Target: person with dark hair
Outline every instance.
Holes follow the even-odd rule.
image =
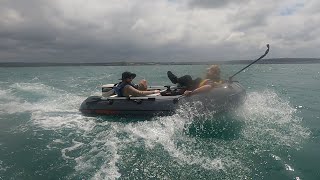
[[[140,83],[136,85],[132,83],[132,81],[136,76],[136,74],[127,71],[122,73],[122,78],[118,80],[123,80],[119,83],[113,88],[116,94],[120,97],[139,96],[144,96],[152,94],[156,94],[160,92],[159,90],[147,91],[147,81],[145,80],[141,80]]]
[[[209,91],[210,90],[214,87],[222,83],[224,83],[223,82],[220,77],[220,67],[217,65],[211,65],[207,70],[206,74],[205,79],[197,78],[194,81],[190,75],[185,75],[179,78],[176,76],[170,71],[167,72],[168,77],[171,81],[174,84],[178,84],[178,86],[183,87],[184,87],[184,91],[183,94],[187,96],[189,96],[203,92]]]

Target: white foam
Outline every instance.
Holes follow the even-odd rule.
[[[6,97],[7,93],[5,90],[0,89],[0,95],[1,99],[5,97]]]
[[[103,131],[95,135],[94,139],[88,144],[92,147],[88,152],[84,153],[75,159],[77,164],[75,170],[80,173],[86,171],[93,169],[95,173],[93,174],[92,179],[115,179],[120,177],[119,169],[116,165],[116,163],[120,157],[118,154],[118,148],[121,148],[121,144],[115,133],[118,131],[113,128],[112,130],[107,132]]]
[[[53,140],[53,143],[63,144],[64,142],[60,139],[57,139]]]
[[[295,169],[287,163],[280,158],[280,157],[273,154],[269,154],[277,161],[280,161],[283,166],[285,170],[290,171],[295,171]]]
[[[11,114],[19,112],[22,112],[26,110],[24,108],[20,108],[21,102],[22,100],[20,98],[14,97],[9,89],[4,90],[0,89],[0,113],[3,114]]]
[[[2,163],[4,162],[0,160],[0,172],[3,171],[3,172],[7,170],[9,167],[5,167],[4,163]],[[1,175],[0,178],[1,180]]]
[[[21,92],[32,92],[37,94],[46,95],[56,95],[61,92],[63,92],[64,91],[55,88],[51,86],[46,85],[41,83],[15,83],[9,86],[9,87],[13,89],[15,89]]]
[[[146,148],[152,150],[159,144],[164,148],[175,161],[182,165],[197,165],[203,169],[216,171],[239,167],[241,164],[238,160],[233,157],[223,157],[223,154],[230,154],[230,151],[221,147],[214,147],[214,149],[220,152],[228,152],[214,157],[205,156],[200,149],[194,149],[198,143],[195,139],[185,136],[184,131],[184,127],[186,120],[182,119],[179,115],[173,115],[175,116],[163,117],[154,119],[154,121],[146,121],[142,122],[125,124],[108,122],[99,123],[98,125],[108,128],[100,132],[95,132],[94,136],[86,146],[80,146],[87,150],[77,157],[74,158],[77,164],[75,170],[79,173],[89,171],[93,169],[96,170],[91,179],[115,179],[120,177],[119,169],[116,164],[121,158],[118,152],[127,149],[129,144],[136,144],[141,145],[141,143],[136,143],[142,139]],[[89,136],[92,130],[86,130],[82,132],[83,136]],[[119,138],[117,133],[125,133],[127,134],[126,138]],[[178,141],[185,145],[177,147],[177,141]],[[73,145],[68,150],[73,149],[74,145]],[[99,159],[103,159],[103,161],[99,163]]]
[[[78,110],[79,106],[85,97],[80,97],[62,90],[39,83],[16,83],[10,86],[11,90],[6,90],[0,91],[0,98],[6,100],[7,102],[0,105],[1,113],[13,114],[17,113],[28,112],[31,114],[31,118],[30,123],[44,129],[55,130],[58,134],[61,130],[62,135],[65,130],[71,130],[69,136],[76,135],[84,138],[88,136],[92,138],[90,134],[97,123],[94,121],[96,118],[82,116]],[[94,179],[104,179],[109,178],[114,179],[120,177],[116,163],[120,157],[117,155],[118,139],[114,133],[117,131],[111,131],[111,135],[107,137],[107,132],[102,131],[100,136],[96,134],[89,144],[93,146],[88,153],[77,154],[82,150],[86,151],[88,147],[82,142],[81,138],[76,140],[74,138],[71,145],[64,140],[60,139],[56,140],[48,145],[47,146],[48,149],[64,147],[61,150],[62,157],[66,160],[74,160],[78,163],[75,168],[77,172],[81,172],[87,169],[91,169],[96,166],[97,159],[108,158],[97,168],[99,169],[94,168],[96,173],[91,177]],[[10,91],[13,90],[20,92],[26,92],[43,95],[43,98],[35,102],[29,102],[18,97]],[[24,124],[16,128],[23,132],[29,126]],[[100,126],[105,123],[101,123]]]
[[[13,90],[0,90],[0,99],[6,99],[7,102],[0,104],[0,113],[12,114],[25,112],[29,112],[31,115],[31,123],[47,129],[72,128],[81,128],[85,129],[87,128],[91,129],[93,126],[89,123],[82,123],[84,119],[87,120],[92,118],[83,117],[79,112],[78,109],[81,102],[85,97],[82,97],[71,94],[62,90],[39,83],[16,83],[10,86],[13,89],[17,89],[21,91],[35,92],[37,94],[43,93],[42,94],[47,96],[46,97],[35,102],[29,102],[20,98],[16,97],[14,93],[10,92]]]
[[[48,149],[53,150],[51,149],[56,149],[57,147],[56,146],[60,144],[60,145],[64,145],[66,143],[61,139],[56,139],[54,140],[46,146]]]
[[[242,107],[237,110],[237,115],[243,118],[246,125],[242,132],[243,136],[250,142],[257,145],[270,148],[276,148],[280,146],[288,146],[292,147],[299,148],[301,143],[304,139],[308,138],[310,133],[309,130],[301,125],[301,121],[302,119],[295,115],[296,109],[290,106],[289,101],[282,99],[273,91],[267,90],[260,92],[254,92],[248,93],[247,99],[245,103]]]
[[[18,101],[13,101],[2,104],[0,104],[0,113],[3,114],[12,114],[26,112],[30,110],[30,107],[32,107],[32,104],[27,102],[19,102],[19,99],[14,99]]]
[[[0,105],[0,112],[4,113],[11,114],[26,112],[56,112],[54,111],[63,112],[76,112],[79,104],[84,97],[79,97],[58,89],[38,83],[16,83],[10,86],[11,89],[4,90],[0,90],[0,99],[4,100]],[[36,102],[30,102],[17,96],[17,94],[11,92],[14,90],[33,92],[36,94],[41,94],[46,96],[45,98],[40,100]]]
[[[276,160],[279,161],[282,159],[280,157],[273,154],[270,155]]]
[[[92,178],[98,180],[107,178],[111,179],[115,179],[120,177],[122,175],[117,171],[119,171],[118,167],[116,165],[117,162],[120,157],[117,153],[118,149],[117,140],[110,141],[110,140],[103,145],[109,147],[108,149],[111,154],[110,157],[111,157],[110,160],[102,165],[101,166],[97,172],[96,172]]]
[[[193,165],[195,164],[205,169],[212,170],[225,170],[226,167],[232,166],[239,163],[235,158],[230,161],[229,157],[225,157],[219,156],[214,158],[205,156],[198,150],[192,148],[197,146],[198,142],[194,139],[186,136],[183,132],[184,132],[185,125],[187,120],[181,118],[178,114],[173,116],[159,118],[154,121],[148,122],[143,122],[135,124],[127,125],[125,131],[133,135],[137,139],[142,138],[148,149],[153,149],[156,144],[161,144],[166,151],[170,154],[170,156],[176,159],[176,161],[183,165],[184,164]],[[181,142],[184,146],[177,147],[177,141]],[[214,150],[219,151],[218,148]],[[228,151],[226,150],[220,150],[223,151]]]
[[[294,171],[294,170],[290,165],[286,164],[285,165],[285,169],[288,171]]]
[[[79,149],[80,147],[84,145],[84,143],[78,142],[74,140],[72,140],[73,145],[69,147],[65,148],[62,149],[61,152],[63,158],[66,159],[73,159],[73,158],[65,154],[75,150]]]

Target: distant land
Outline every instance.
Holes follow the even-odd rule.
[[[254,61],[255,60],[233,60],[231,61],[227,61],[193,62],[128,62],[124,61],[114,62],[110,62],[88,63],[63,63],[41,62],[0,62],[0,67],[36,67],[59,66],[132,66],[155,65],[199,65],[222,64],[248,64]],[[273,59],[264,59],[257,62],[257,64],[315,64],[320,63],[320,58],[275,58]]]

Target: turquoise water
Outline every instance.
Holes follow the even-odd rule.
[[[217,113],[202,109],[201,102],[192,107],[187,105],[183,106],[174,115],[149,119],[141,117],[128,118],[112,117],[86,117],[80,114],[78,109],[82,101],[88,96],[100,94],[100,85],[112,82],[116,82],[122,71],[128,70],[138,74],[137,79],[146,78],[150,85],[169,84],[165,71],[171,70],[178,75],[190,74],[194,76],[202,76],[206,66],[172,66],[70,67],[0,68],[0,179],[171,179],[320,179],[319,167],[320,153],[320,64],[298,64],[264,65],[256,64],[234,78],[241,82],[248,92],[246,102],[236,110],[226,113]],[[227,77],[243,67],[243,65],[222,65],[222,77]]]

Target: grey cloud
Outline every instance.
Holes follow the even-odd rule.
[[[15,46],[15,51],[11,54],[17,54],[17,59],[30,58],[34,55],[34,60],[39,59],[47,55],[49,59],[53,59],[55,55],[57,59],[66,60],[70,60],[74,57],[81,57],[75,59],[82,59],[88,61],[101,61],[101,59],[111,60],[120,59],[139,59],[147,60],[148,54],[158,54],[146,49],[141,49],[139,41],[146,41],[142,39],[136,39],[130,31],[131,26],[134,24],[134,17],[126,17],[128,14],[119,14],[115,17],[106,17],[108,22],[112,26],[111,30],[104,30],[102,24],[105,19],[93,19],[89,22],[85,21],[77,21],[77,19],[69,19],[59,14],[59,11],[55,11],[54,6],[48,11],[44,12],[43,7],[47,7],[51,5],[50,3],[46,4],[42,4],[37,1],[30,1],[28,5],[16,3],[13,1],[4,3],[0,7],[5,7],[16,12],[21,15],[23,14],[23,22],[12,25],[0,24],[0,38],[5,39],[0,43],[1,51],[5,51],[10,48],[6,42],[16,42],[10,46]],[[68,28],[60,28],[54,24],[50,16],[54,17],[58,23],[67,24]],[[33,12],[36,8],[37,13]],[[148,56],[152,59],[152,55]],[[1,59],[7,59],[6,57]]]
[[[234,22],[234,25],[233,30],[238,31],[245,31],[251,28],[254,28],[259,26],[263,26],[267,25],[267,21],[268,17],[264,11],[260,11],[255,13],[249,14],[245,14],[247,13],[240,12],[228,18],[232,22]]]
[[[306,56],[319,56],[318,50],[309,46],[319,46],[319,23],[313,20],[311,24],[306,23],[308,18],[315,20],[320,16],[304,12],[296,17],[281,17],[276,12],[279,5],[277,1],[272,1],[267,5],[247,0],[239,1],[187,1],[189,5],[186,9],[185,2],[177,1],[173,3],[166,1],[149,2],[149,0],[120,2],[111,5],[106,1],[92,1],[89,8],[81,1],[53,1],[35,0],[25,1],[11,0],[9,1],[0,1],[0,61],[32,61],[79,62],[133,61],[199,61],[245,59],[250,59],[261,52],[261,44],[270,43],[272,48],[276,48],[268,57],[287,57],[293,54],[297,57]],[[287,31],[286,26],[297,31]],[[288,44],[297,44],[292,48],[288,47]],[[290,52],[294,48],[295,54]],[[209,8],[215,8],[214,12]],[[308,5],[309,10],[312,5]]]
[[[219,8],[232,4],[246,4],[246,3],[251,0],[190,0],[189,5],[191,7],[208,8]]]

